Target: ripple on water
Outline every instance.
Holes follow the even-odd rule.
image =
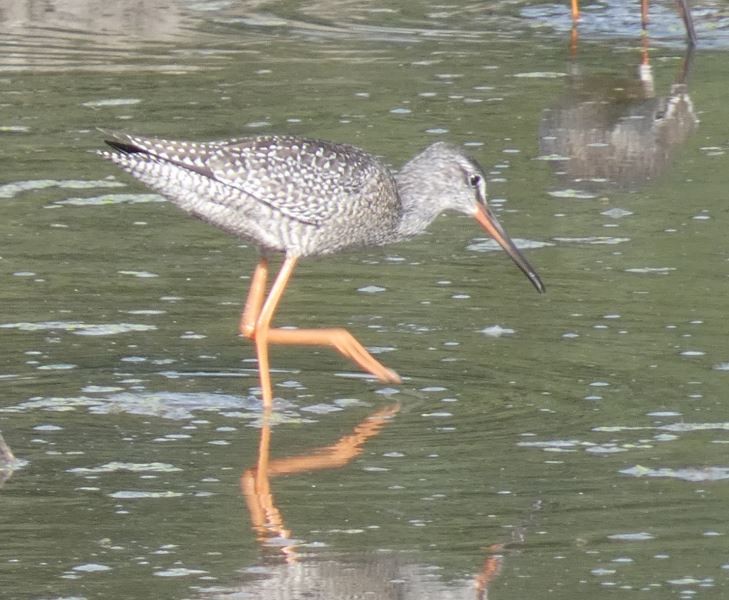
[[[668,478],[677,479],[692,482],[701,482],[725,480],[729,479],[729,467],[694,467],[672,468],[667,467],[659,468],[651,468],[640,465],[636,465],[630,468],[619,470],[620,473],[636,477],[645,477]]]
[[[30,180],[14,182],[0,185],[0,198],[12,198],[19,194],[24,192],[41,190],[50,188],[73,189],[116,188],[121,187],[125,187],[126,184],[115,180],[52,180],[44,179],[42,180]]]
[[[674,267],[636,267],[634,268],[628,268],[624,271],[630,273],[645,274],[654,274],[665,275],[677,269]]]
[[[127,323],[91,324],[76,321],[47,321],[43,322],[26,322],[8,323],[0,324],[0,328],[7,329],[16,329],[27,332],[55,330],[62,330],[76,335],[97,336],[114,335],[119,333],[152,331],[158,329],[154,325]]]
[[[96,414],[107,414],[125,412],[129,414],[155,416],[173,419],[190,419],[196,411],[253,410],[259,408],[259,402],[254,399],[222,394],[206,393],[142,392],[138,393],[122,392],[103,397],[36,397],[12,406],[0,407],[0,412],[18,412],[31,411],[39,409],[54,412],[66,412],[88,407],[89,412]]]
[[[78,365],[74,364],[66,363],[55,363],[51,364],[41,365],[36,368],[42,370],[69,370],[77,368]]]
[[[609,535],[607,537],[612,540],[631,541],[640,541],[651,540],[655,538],[655,536],[649,533],[645,532],[631,532],[627,533],[621,533]]]
[[[111,570],[111,567],[107,565],[96,563],[85,563],[72,567],[72,571],[83,572],[101,572]]]
[[[468,250],[480,252],[485,252],[500,251],[501,247],[497,242],[491,239],[483,238],[477,238],[475,241],[467,246]],[[526,239],[514,238],[513,240],[517,248],[524,250],[525,249],[535,249],[554,246],[552,243]]]
[[[168,463],[155,462],[147,463],[137,463],[113,461],[94,467],[78,467],[67,469],[67,472],[84,475],[89,474],[116,473],[116,472],[153,473],[169,473],[183,470]]]
[[[499,325],[494,325],[490,326],[487,326],[479,332],[490,337],[501,337],[505,335],[511,335],[515,333],[515,329],[505,328]]]
[[[0,132],[7,133],[26,133],[30,132],[30,127],[25,126],[13,125],[2,125],[0,128]]]
[[[630,238],[626,238],[606,236],[589,236],[587,237],[554,237],[553,240],[557,242],[573,243],[593,245],[616,245],[630,241]]]
[[[183,493],[170,491],[154,491],[132,490],[120,490],[120,491],[108,493],[108,496],[112,498],[125,500],[132,499],[160,499],[175,498],[183,496]]]
[[[139,278],[155,278],[160,276],[158,274],[146,271],[126,270],[119,270],[118,273],[123,275],[127,275]]]
[[[374,285],[368,285],[370,286],[365,286],[357,289],[358,292],[373,294],[371,293],[378,293],[386,291],[386,288]]]
[[[107,107],[128,106],[138,104],[142,102],[142,100],[137,98],[106,98],[82,103],[81,106],[94,108]]]
[[[327,414],[334,412],[338,412],[344,409],[340,407],[332,404],[321,403],[310,405],[301,408],[301,410],[305,412],[309,412],[320,415]]]
[[[77,197],[56,201],[52,204],[58,205],[79,206],[98,206],[122,204],[134,204],[164,202],[166,201],[161,195],[150,193],[121,193],[115,194],[113,193],[89,197]]]
[[[632,211],[616,207],[600,212],[603,215],[615,219],[623,218],[634,214]]]
[[[157,416],[178,420],[192,418],[196,412],[207,412],[251,410],[258,408],[258,401],[254,399],[245,397],[225,394],[205,393],[145,392],[140,393],[124,392],[109,396],[104,402],[90,407],[90,412],[97,414],[108,414],[114,412],[122,411],[129,414]]]
[[[513,77],[517,78],[538,79],[557,79],[562,78],[567,76],[567,73],[563,72],[545,71],[535,71],[531,72],[523,72],[514,74]]]
[[[565,189],[548,191],[548,195],[554,198],[565,199],[571,199],[588,200],[597,198],[597,194],[582,190],[570,188]]]
[[[129,391],[100,396],[42,397],[35,397],[14,405],[0,407],[0,413],[15,413],[42,410],[53,412],[68,412],[83,408],[92,414],[103,415],[124,413],[132,415],[152,416],[175,420],[184,420],[193,419],[199,412],[213,412],[220,416],[239,420],[244,419],[249,426],[259,427],[262,415],[260,398],[252,396],[240,396],[210,392],[156,392],[146,391],[134,392]],[[287,423],[303,423],[314,422],[311,416],[305,416],[288,401],[278,398],[274,400],[275,409],[274,420],[276,424]],[[334,403],[326,412],[338,411],[344,407],[356,405],[357,401],[350,401],[345,399]],[[172,440],[181,434],[169,434],[164,441]],[[138,383],[135,379],[127,383]]]
[[[152,574],[159,577],[182,577],[194,575],[206,574],[207,571],[199,569],[193,569],[182,567],[177,567],[168,569],[156,571]]]

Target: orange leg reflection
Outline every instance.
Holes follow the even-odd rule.
[[[363,446],[369,439],[377,435],[389,420],[393,416],[401,409],[398,403],[377,411],[355,426],[351,433],[343,436],[334,444],[315,449],[303,455],[283,458],[270,459],[271,417],[270,409],[264,410],[259,446],[258,462],[256,466],[245,470],[240,479],[241,490],[247,505],[257,539],[263,547],[272,539],[279,538],[285,543],[279,548],[287,561],[296,561],[295,543],[286,543],[291,537],[290,531],[285,527],[283,518],[275,503],[270,484],[270,478],[278,476],[325,469],[341,468],[349,463],[362,452]]]
[[[258,464],[245,470],[240,479],[240,485],[250,516],[253,530],[262,549],[272,548],[289,563],[297,562],[296,542],[291,538],[291,531],[286,528],[282,514],[276,505],[270,481],[273,477],[311,471],[344,467],[362,453],[364,444],[371,438],[379,434],[388,421],[400,410],[400,404],[394,404],[377,411],[356,425],[350,433],[343,436],[335,443],[315,449],[305,454],[291,457],[270,459],[271,422],[271,410],[264,410],[259,445]],[[491,545],[485,549],[486,556],[480,570],[474,577],[475,600],[487,600],[489,587],[501,572],[505,555],[524,542],[527,524],[514,528],[511,541]],[[529,514],[541,508],[541,502],[536,502]],[[274,539],[277,543],[271,544]]]

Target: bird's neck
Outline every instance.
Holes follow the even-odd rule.
[[[429,187],[423,183],[429,179],[416,158],[404,165],[395,177],[402,208],[402,215],[398,230],[399,237],[403,239],[417,235],[423,232],[438,215],[442,211],[435,202],[431,201]]]

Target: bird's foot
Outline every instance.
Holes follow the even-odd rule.
[[[382,374],[375,374],[380,380],[387,383],[400,384],[402,383],[402,380],[398,373],[391,369],[383,367],[383,371]]]

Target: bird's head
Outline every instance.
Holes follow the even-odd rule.
[[[430,214],[433,219],[437,214],[446,210],[453,210],[473,216],[483,228],[507,253],[539,292],[545,292],[545,287],[539,276],[519,250],[496,218],[488,205],[485,175],[480,165],[455,145],[437,141],[414,158],[403,168],[398,177],[398,185],[408,195],[418,198],[419,209]]]

